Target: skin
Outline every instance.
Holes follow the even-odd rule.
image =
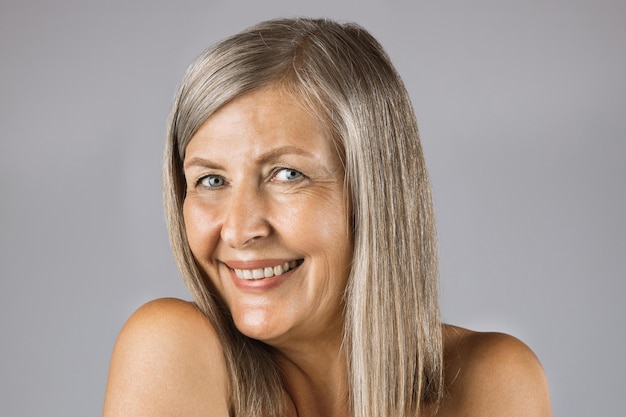
[[[346,396],[347,370],[341,355],[342,321],[342,295],[348,275],[352,251],[342,165],[330,138],[314,117],[289,96],[274,88],[249,93],[226,105],[207,120],[187,145],[184,163],[187,191],[183,211],[189,244],[198,263],[228,307],[240,332],[275,347],[293,416],[349,416]],[[122,329],[113,353],[103,416],[227,416],[228,376],[220,343],[212,326],[194,306],[181,300],[165,299],[150,302],[136,312]],[[551,416],[548,391],[542,367],[528,347],[508,335],[476,332],[444,325],[446,397],[438,410],[427,409],[425,416]],[[295,260],[297,267],[283,274],[257,281],[239,278],[236,270],[270,268]]]
[[[276,90],[264,90],[243,96],[226,105],[210,117],[192,138],[185,151],[184,169],[188,187],[183,210],[189,244],[196,259],[228,307],[239,330],[246,335],[283,350],[309,350],[313,341],[337,342],[341,337],[341,298],[347,281],[352,250],[344,192],[343,168],[334,147],[315,119],[288,96]],[[269,279],[247,280],[238,278],[234,269],[249,270],[275,267],[289,261],[301,263],[297,268]]]

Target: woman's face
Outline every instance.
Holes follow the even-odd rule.
[[[313,116],[288,95],[274,89],[264,89],[244,95],[227,104],[209,118],[192,138],[187,147],[184,162],[187,192],[183,207],[184,220],[190,248],[201,268],[208,276],[229,309],[238,329],[246,335],[278,347],[287,346],[291,341],[336,336],[341,332],[343,295],[350,268],[352,253],[351,233],[348,227],[348,207],[343,185],[344,170],[331,139]]]

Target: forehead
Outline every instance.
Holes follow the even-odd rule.
[[[281,90],[272,88],[265,88],[248,93],[236,98],[220,108],[208,118],[204,125],[209,125],[214,129],[244,123],[253,124],[261,126],[273,125],[277,128],[299,125],[310,130],[320,130],[320,125],[316,116],[298,100],[291,95]]]
[[[209,117],[192,137],[185,150],[184,160],[187,161],[191,155],[195,157],[201,156],[224,157],[239,155],[253,158],[266,153],[271,149],[283,146],[298,147],[307,152],[312,152],[325,159],[331,158],[340,164],[342,159],[333,137],[326,128],[326,124],[320,122],[319,114],[293,95],[277,88],[264,88],[247,93],[229,102],[220,108]]]

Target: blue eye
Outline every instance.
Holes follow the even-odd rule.
[[[223,177],[218,176],[214,175],[208,175],[206,176],[201,178],[198,182],[200,185],[211,188],[218,187],[225,185],[225,181]]]
[[[294,169],[288,168],[283,168],[278,170],[274,176],[274,180],[275,179],[279,181],[293,181],[299,178],[303,175],[300,171]]]

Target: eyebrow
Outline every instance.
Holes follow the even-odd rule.
[[[272,160],[284,155],[290,154],[303,156],[311,158],[314,158],[314,155],[307,151],[301,148],[287,145],[272,150],[260,155],[259,160],[260,162],[265,163]]]
[[[304,156],[310,158],[315,158],[315,156],[306,150],[293,146],[283,146],[269,151],[260,155],[258,159],[261,164],[266,163],[279,157],[284,155],[291,154]],[[193,157],[184,163],[183,169],[187,169],[192,166],[198,166],[213,169],[222,169],[222,166],[213,162],[208,159],[200,157]]]
[[[185,170],[193,166],[195,166],[212,169],[222,169],[221,165],[216,164],[209,160],[201,157],[193,157],[184,163],[183,169]]]

